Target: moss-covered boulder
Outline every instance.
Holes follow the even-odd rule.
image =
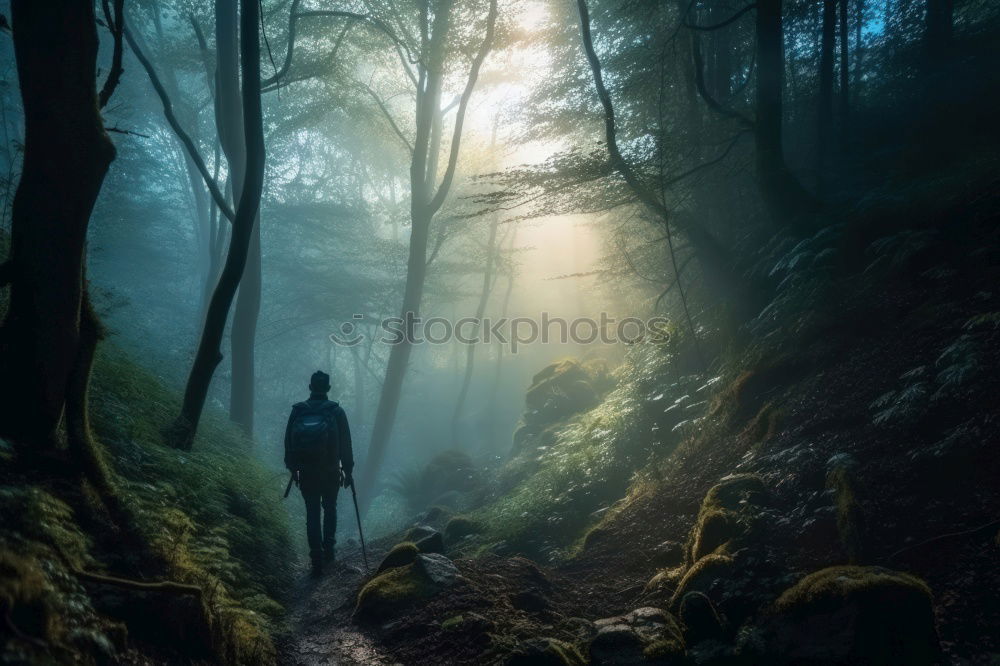
[[[643,592],[644,596],[655,596],[670,599],[674,591],[677,587],[685,572],[683,565],[678,567],[661,569],[647,582]]]
[[[735,562],[732,556],[719,553],[713,553],[702,558],[687,570],[675,589],[669,605],[670,609],[676,609],[685,595],[691,592],[708,593],[718,581],[731,578],[735,569]]]
[[[403,541],[412,542],[416,542],[436,532],[434,528],[428,525],[418,524],[408,529],[404,536]]]
[[[684,643],[681,629],[674,617],[662,609],[644,606],[625,615],[601,619],[595,622],[597,633],[589,645],[589,653],[593,666],[647,666],[651,663],[664,664],[679,663],[683,659]]]
[[[777,664],[865,664],[874,666],[896,664],[919,666],[938,663],[941,654],[934,623],[930,590],[924,582],[908,574],[879,567],[835,566],[812,573],[784,592],[774,603],[765,624],[763,658]]]
[[[702,503],[695,525],[690,534],[687,546],[687,560],[689,564],[694,564],[707,555],[718,552],[722,548],[744,538],[749,534],[755,513],[754,508],[762,504],[766,497],[767,491],[760,477],[750,474],[741,474],[727,477],[708,491]]]
[[[415,562],[404,566],[392,568],[376,576],[365,585],[358,595],[354,615],[355,621],[363,623],[378,623],[386,621],[434,595],[438,587],[418,569]]]
[[[420,553],[436,553],[443,554],[445,550],[445,546],[442,534],[436,531],[435,532],[417,541],[415,544]]]
[[[410,542],[402,542],[393,547],[383,559],[378,568],[376,573],[380,574],[390,569],[405,566],[413,562],[416,558],[420,551],[414,543]]]
[[[536,638],[520,642],[506,660],[506,666],[583,666],[586,662],[576,647],[566,642],[551,638]]]
[[[707,640],[715,640],[720,641],[724,639],[724,627],[723,622],[710,599],[704,594],[700,592],[689,592],[682,598],[679,608],[679,616],[686,645],[694,645]]]
[[[599,394],[591,384],[592,376],[582,364],[572,359],[568,359],[551,364],[535,375],[525,397],[526,408],[523,419],[526,424],[550,424],[594,407],[599,402]]]
[[[837,532],[849,563],[857,563],[863,560],[865,552],[866,532],[865,514],[856,493],[855,469],[858,463],[851,455],[841,453],[831,457],[827,464],[826,487],[833,495],[836,517]]]
[[[448,542],[453,543],[466,536],[480,533],[484,531],[484,526],[469,517],[463,516],[455,516],[449,520],[445,527],[444,534],[445,538]]]

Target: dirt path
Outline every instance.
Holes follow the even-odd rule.
[[[322,665],[355,666],[388,665],[396,663],[380,653],[370,638],[362,632],[350,620],[355,594],[363,579],[363,564],[360,551],[353,549],[344,553],[343,559],[336,564],[328,567],[321,579],[312,578],[307,568],[303,568],[290,595],[288,623],[290,632],[278,643],[279,663],[288,666],[311,666]]]

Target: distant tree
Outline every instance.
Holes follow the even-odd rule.
[[[228,254],[210,303],[195,359],[188,377],[181,411],[169,432],[170,443],[179,448],[188,449],[192,446],[213,374],[221,359],[221,343],[229,313],[252,249],[263,184],[265,153],[261,101],[259,27],[259,3],[255,0],[240,0],[239,24],[241,36],[239,50],[242,88],[241,94],[243,133],[246,152],[245,159],[246,171],[235,214]]]
[[[456,172],[466,110],[482,65],[493,44],[497,14],[497,0],[490,0],[483,36],[473,57],[457,107],[447,163],[439,182],[438,169],[444,111],[441,98],[448,71],[447,62],[457,51],[449,33],[459,27],[453,25],[456,13],[453,0],[439,0],[433,3],[419,3],[418,31],[420,57],[415,75],[408,69],[408,75],[415,84],[415,133],[410,149],[412,157],[410,167],[410,230],[409,253],[401,312],[404,321],[417,316],[420,310],[427,273],[429,232],[432,221],[448,195]],[[365,490],[363,504],[368,508],[393,427],[412,348],[410,341],[414,331],[408,330],[404,341],[393,346],[390,352],[360,486]]]

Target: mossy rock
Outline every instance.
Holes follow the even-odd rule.
[[[551,638],[536,638],[521,642],[506,661],[506,666],[583,666],[587,663],[576,647],[566,642]]]
[[[684,652],[684,642],[680,626],[670,613],[656,607],[643,607],[621,616],[606,618],[596,621],[597,634],[590,643],[589,650],[591,662],[594,666],[629,666],[649,663],[664,664],[679,664]]]
[[[590,383],[591,377],[583,365],[571,358],[551,364],[535,375],[525,397],[526,410],[523,419],[525,423],[545,425],[551,424],[594,407],[599,401],[598,393]]]
[[[767,627],[767,654],[776,656],[775,663],[843,664],[850,663],[877,665],[901,664],[920,666],[938,663],[941,654],[934,623],[931,593],[925,582],[911,575],[879,567],[846,565],[827,568],[810,574],[782,594],[772,606]]]
[[[423,518],[424,522],[430,525],[439,525],[445,523],[453,514],[453,510],[445,506],[435,505],[429,508]]]
[[[725,477],[708,491],[703,502],[703,506],[715,506],[734,510],[738,508],[743,500],[750,500],[759,503],[767,493],[767,489],[763,481],[757,474],[738,474]]]
[[[856,496],[856,481],[854,471],[856,464],[853,458],[845,454],[839,454],[832,457],[828,463],[828,470],[825,487],[833,492],[837,529],[840,540],[849,562],[853,564],[864,559],[866,535],[866,523],[865,514]]]
[[[445,537],[449,542],[453,542],[466,536],[480,533],[484,531],[484,526],[472,519],[465,516],[455,516],[449,520],[445,527],[444,532]]]
[[[415,525],[407,530],[407,531],[403,538],[403,541],[408,542],[416,542],[432,534],[437,531],[433,527],[426,525]]]
[[[691,591],[708,592],[714,582],[719,579],[731,576],[735,568],[735,560],[731,556],[720,553],[713,553],[702,558],[687,570],[675,590],[669,605],[671,609],[677,608],[684,595]]]
[[[707,492],[700,509],[695,525],[692,530],[686,547],[688,564],[694,564],[707,555],[717,552],[724,547],[749,535],[753,513],[752,508],[759,505],[766,499],[767,490],[759,476],[748,474],[741,474],[725,478]]]
[[[57,619],[50,602],[52,591],[36,561],[4,551],[0,556],[0,608],[5,613],[8,623],[26,636],[36,640],[51,641],[55,637],[56,631]]]
[[[393,547],[383,559],[378,568],[376,573],[380,574],[390,569],[405,566],[412,563],[416,558],[420,551],[414,543],[410,542],[402,542]]]
[[[443,554],[445,550],[445,546],[442,534],[435,531],[434,533],[419,540],[415,544],[420,553],[438,553]]]
[[[685,656],[685,643],[674,635],[651,643],[644,648],[643,653],[645,660],[651,664],[682,664]]]
[[[692,532],[689,561],[695,563],[704,557],[717,551],[739,537],[743,535],[745,528],[740,522],[738,513],[724,509],[714,508],[702,511]]]
[[[668,598],[670,597],[682,578],[686,569],[682,566],[661,569],[648,581],[644,589],[643,595],[664,595]]]
[[[683,629],[685,643],[692,646],[706,640],[724,640],[724,625],[713,604],[707,596],[700,592],[693,591],[685,594],[681,601],[679,609],[679,616]]]
[[[354,618],[357,622],[376,623],[383,622],[397,616],[420,602],[429,598],[437,591],[437,587],[417,569],[415,562],[407,565],[390,569],[377,575],[364,586],[357,596]]]

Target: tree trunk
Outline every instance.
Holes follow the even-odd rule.
[[[954,7],[953,0],[927,0],[925,22],[925,43],[929,64],[932,66],[939,63],[941,59],[946,57],[951,45],[953,28],[953,11]]]
[[[819,81],[817,123],[816,182],[821,193],[825,191],[829,168],[829,152],[833,121],[834,42],[835,38],[837,0],[823,0],[823,11],[819,65]]]
[[[188,378],[181,412],[168,435],[173,445],[183,449],[191,449],[214,371],[221,359],[221,344],[229,311],[244,271],[252,241],[263,185],[265,153],[260,92],[260,71],[258,34],[259,26],[259,6],[256,0],[240,0],[240,51],[242,82],[242,115],[246,153],[246,168],[244,181],[232,227],[232,235],[226,261],[211,300],[195,360]],[[220,4],[232,0],[219,0]]]
[[[490,407],[490,452],[497,452],[497,427],[496,410],[492,408],[496,403],[503,367],[504,345],[497,341],[497,355],[493,380],[492,381],[488,403]],[[510,271],[501,309],[501,318],[506,318],[514,286],[516,276],[512,264]],[[517,233],[516,228],[511,234],[508,249],[513,251]]]
[[[477,323],[474,329],[474,338],[478,337],[480,326],[491,292],[493,268],[495,257],[495,248],[497,232],[499,224],[499,218],[495,216],[490,225],[490,233],[487,248],[487,259],[483,275],[483,281],[480,296],[475,313]],[[475,356],[478,343],[466,344],[466,361],[463,380],[453,412],[451,426],[452,448],[459,448],[458,425],[463,410],[470,386],[475,364]]]
[[[393,427],[412,348],[413,331],[411,326],[405,330],[406,338],[391,348],[381,394],[374,418],[372,436],[361,481],[363,510],[367,510],[374,496],[377,477]],[[406,321],[412,321],[407,315],[418,316],[426,274],[426,264],[429,218],[417,218],[412,220],[411,234],[406,283],[402,307],[402,318]]]
[[[85,399],[86,373],[81,366],[81,317],[85,296],[85,243],[91,212],[116,149],[104,131],[96,90],[98,40],[93,5],[89,0],[13,0],[11,10],[15,55],[25,118],[24,160],[12,210],[9,309],[0,332],[0,435],[37,446],[52,445],[69,395],[75,391],[79,410],[86,411]]]
[[[419,66],[420,81],[416,93],[416,128],[410,168],[411,230],[406,283],[402,307],[402,318],[418,316],[427,269],[427,246],[431,221],[449,193],[457,165],[465,114],[483,62],[492,47],[497,14],[497,0],[491,0],[484,38],[472,62],[463,92],[460,96],[449,151],[448,163],[438,186],[436,177],[441,134],[438,124],[441,119],[440,98],[446,72],[445,63],[453,0],[444,0],[436,6],[431,26],[422,26],[422,37],[426,60]],[[378,473],[385,456],[392,431],[412,348],[412,331],[407,331],[408,337],[391,349],[361,481],[360,510],[366,513],[375,495]]]
[[[839,6],[840,87],[839,105],[840,109],[839,117],[840,129],[839,153],[843,156],[848,152],[848,146],[850,130],[850,73],[849,50],[848,0],[838,0]]]
[[[784,67],[782,0],[758,0],[756,15],[757,54],[756,120],[754,126],[757,176],[762,198],[774,217],[800,232],[806,231],[810,225],[805,218],[815,207],[815,202],[789,170],[784,157],[782,138],[783,112],[782,102]]]
[[[239,289],[230,333],[231,355],[230,419],[241,427],[247,435],[252,435],[253,427],[255,384],[254,348],[261,296],[261,255],[258,206],[245,266]],[[229,166],[234,200],[240,200],[246,175],[247,152],[244,139],[243,114],[239,86],[239,40],[237,34],[237,0],[216,0],[216,36],[217,58],[216,91],[216,123],[221,145]]]

